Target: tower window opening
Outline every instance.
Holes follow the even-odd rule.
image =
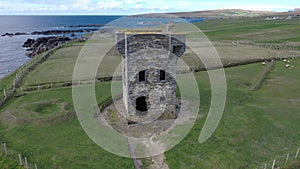
[[[166,72],[164,70],[160,70],[159,73],[159,80],[161,81],[165,81],[166,79]]]
[[[144,70],[142,71],[140,71],[139,74],[139,82],[143,82],[146,81],[146,71]]]

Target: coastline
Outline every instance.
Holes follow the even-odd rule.
[[[79,38],[83,36],[87,33],[95,30],[112,21],[123,16],[108,15],[104,16],[101,15],[97,16],[51,16],[28,16],[22,15],[18,16],[10,15],[8,16],[0,16],[0,22],[5,24],[0,25],[0,47],[1,45],[0,54],[0,79],[1,79],[13,73],[17,69],[31,59],[25,55],[27,49],[21,46],[29,39],[36,39],[45,36],[66,36],[72,39]],[[7,32],[7,36],[1,36],[6,34]],[[11,33],[13,36],[11,37]]]

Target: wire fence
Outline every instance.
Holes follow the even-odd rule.
[[[3,98],[0,98],[0,106],[2,106],[7,100],[15,95],[19,96],[23,95],[25,91],[36,91],[44,89],[51,89],[61,87],[66,87],[76,85],[106,82],[111,81],[114,77],[105,77],[93,79],[83,80],[79,81],[75,83],[70,81],[68,82],[56,82],[45,84],[38,84],[30,86],[24,87],[20,87],[22,83],[24,78],[30,71],[34,69],[34,67],[41,63],[51,56],[57,49],[68,46],[72,46],[74,43],[65,43],[58,46],[40,55],[38,55],[22,66],[16,71],[15,77],[11,86],[3,90]],[[224,57],[222,61],[224,64],[207,67],[201,65],[191,65],[188,70],[182,70],[178,71],[178,74],[182,74],[201,71],[230,67],[248,64],[261,62],[275,60],[280,60],[286,58],[299,58],[300,55],[292,54],[288,54],[290,55],[280,57],[268,58],[266,59],[262,58],[258,58],[248,59],[243,61],[239,60],[226,60]],[[285,46],[274,44],[261,43],[257,43],[245,41],[229,41],[223,40],[225,41],[215,41],[217,47],[219,45],[224,46],[228,45],[232,46],[241,45],[249,45],[263,47],[267,48],[286,49],[300,49],[298,43],[290,43],[289,46],[293,46],[290,48]],[[116,77],[120,79],[123,77]]]
[[[15,76],[13,83],[10,87],[3,90],[3,97],[0,101],[0,107],[4,104],[12,97],[18,96],[22,96],[26,91],[37,91],[41,90],[58,88],[63,87],[67,87],[77,85],[86,85],[106,82],[114,80],[122,80],[122,76],[110,77],[104,77],[100,78],[83,80],[79,80],[76,82],[72,81],[68,82],[56,82],[45,84],[40,84],[32,86],[21,87],[24,77],[36,66],[41,63],[47,59],[58,49],[64,47],[69,46],[71,44],[65,43],[42,54],[35,57],[25,64],[18,69]],[[300,148],[298,148],[296,152],[292,153],[282,156],[277,156],[271,161],[266,162],[257,166],[257,169],[276,169],[285,164],[295,159],[299,159],[300,154]],[[191,66],[188,70],[184,70],[178,71],[178,74],[192,73],[194,72],[212,69],[216,69],[225,67],[229,67],[258,62],[265,61],[265,59],[251,59],[244,62],[235,63],[235,62],[225,64],[220,67],[215,67],[205,68],[197,66]],[[235,42],[229,41],[222,41],[223,45],[250,45],[269,48],[274,49],[288,49],[292,50],[299,49],[299,46],[295,46],[299,44],[296,43],[294,47],[286,46],[282,46],[266,44],[260,44],[249,42],[243,42],[239,41]],[[30,164],[26,156],[23,158],[22,154],[17,154],[17,159],[20,165],[25,167],[26,169],[33,168],[37,169],[37,164],[35,163]],[[275,58],[271,58],[268,60],[280,60],[284,58],[295,58],[300,57],[299,55],[290,55],[285,57]],[[6,143],[3,143],[2,148],[3,152],[7,155],[10,154],[6,146]]]
[[[265,162],[257,166],[256,169],[278,169],[282,168],[282,166],[289,164],[289,162],[300,159],[300,146],[296,151],[288,153],[285,155],[280,156],[276,156],[273,160]]]
[[[19,152],[19,154],[17,154],[13,151],[9,151],[9,150],[6,143],[4,143],[6,142],[2,143],[2,150],[4,154],[6,157],[11,159],[15,161],[18,161],[18,165],[19,165],[26,169],[38,169],[38,167],[37,163],[31,162],[29,160],[26,156],[22,156]]]
[[[248,41],[240,41],[222,40],[217,40],[219,41],[214,41],[214,46],[230,46],[247,45],[259,47],[271,49],[280,50],[300,50],[300,43],[296,42],[291,42],[283,44],[279,43],[260,43]]]
[[[18,87],[20,87],[22,83],[24,78],[30,71],[34,69],[34,67],[41,63],[51,56],[57,49],[68,46],[70,45],[67,43],[64,44],[60,45],[40,55],[38,55],[33,58],[29,61],[16,70],[16,73],[12,84],[8,87],[4,89],[3,90],[3,96],[4,97],[0,98],[0,106],[1,106],[7,102],[8,100],[16,95],[18,95],[22,94],[22,90],[21,93],[17,93],[18,91]]]

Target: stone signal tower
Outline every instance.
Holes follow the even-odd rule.
[[[152,121],[158,119],[174,119],[177,117],[176,110],[177,105],[176,92],[176,83],[177,61],[180,56],[182,56],[185,51],[185,34],[179,34],[160,32],[143,32],[125,31],[116,33],[116,47],[117,49],[123,57],[122,67],[123,85],[123,99],[126,111],[126,118],[131,123],[139,123]]]

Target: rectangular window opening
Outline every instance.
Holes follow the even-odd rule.
[[[159,73],[160,76],[159,77],[160,81],[165,81],[166,79],[166,72],[164,70],[160,70]]]
[[[146,71],[144,70],[142,71],[140,71],[139,74],[139,82],[143,82],[146,81]]]

